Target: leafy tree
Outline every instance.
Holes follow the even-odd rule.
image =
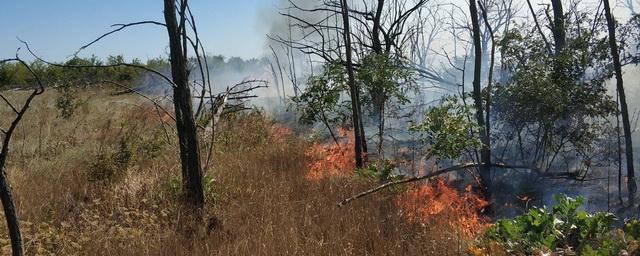
[[[567,147],[572,147],[583,153],[589,148],[601,129],[603,119],[615,113],[616,109],[615,102],[606,93],[605,81],[612,75],[606,38],[599,37],[596,31],[576,31],[580,27],[593,22],[584,15],[578,15],[579,21],[566,24],[568,29],[567,34],[566,48],[557,55],[549,53],[545,46],[544,39],[534,31],[529,30],[523,25],[508,32],[500,43],[505,71],[510,73],[510,77],[503,83],[497,84],[491,93],[494,100],[495,118],[505,134],[517,133],[530,140],[532,144],[531,150],[524,153],[524,147],[530,145],[520,145],[522,161],[540,165],[545,162],[549,168],[560,150]]]
[[[465,152],[477,149],[481,146],[481,142],[476,135],[480,127],[475,123],[470,121],[468,117],[471,113],[471,108],[462,104],[457,97],[444,97],[441,104],[430,108],[426,113],[423,120],[419,123],[411,125],[410,130],[421,134],[421,139],[427,146],[426,157],[435,157],[439,159],[457,159]]]
[[[388,105],[402,106],[410,103],[409,93],[417,91],[416,80],[413,70],[407,67],[406,63],[399,59],[394,58],[386,54],[371,53],[359,61],[355,76],[355,81],[360,91],[362,106],[370,106],[369,116],[374,117],[379,114],[380,109],[376,110],[375,106]],[[335,61],[325,64],[319,74],[309,77],[306,88],[300,95],[292,99],[294,105],[301,114],[300,121],[307,124],[322,122],[329,127],[335,125],[345,125],[349,119],[348,106],[350,102],[347,96],[349,92],[346,69],[343,63]],[[381,120],[380,127],[384,126]]]

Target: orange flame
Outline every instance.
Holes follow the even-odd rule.
[[[289,127],[284,125],[278,124],[272,124],[270,128],[269,133],[270,137],[275,141],[280,142],[284,142],[285,138],[289,137],[293,134],[293,130]]]
[[[481,216],[480,211],[489,204],[471,190],[471,186],[467,186],[464,192],[460,193],[454,188],[450,186],[442,179],[437,179],[436,181],[426,184],[414,186],[407,191],[396,198],[396,204],[403,209],[403,213],[409,221],[421,223],[425,224],[426,222],[441,221],[457,229],[466,237],[472,237],[484,231],[488,224],[489,220],[485,217]]]
[[[305,153],[309,158],[314,159],[309,165],[309,171],[306,176],[307,179],[312,180],[318,180],[328,176],[340,176],[350,174],[356,167],[355,162],[354,141],[355,143],[354,135],[346,129],[338,128],[336,132],[339,138],[345,138],[337,144],[333,142],[326,144],[316,144],[310,147]]]

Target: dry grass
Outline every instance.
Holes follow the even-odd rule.
[[[372,181],[355,176],[325,178],[315,181],[305,179],[310,159],[303,153],[312,144],[296,135],[277,132],[273,123],[257,113],[236,116],[223,122],[216,136],[213,161],[207,173],[214,180],[207,188],[209,202],[201,220],[194,220],[192,211],[182,206],[175,188],[179,171],[175,140],[172,132],[168,142],[155,110],[134,96],[109,96],[106,90],[93,90],[80,93],[84,102],[70,120],[58,119],[54,105],[56,92],[49,91],[39,98],[14,137],[9,165],[7,169],[19,210],[27,254],[56,255],[456,255],[464,254],[467,242],[451,228],[433,219],[419,223],[409,222],[395,204],[396,193],[387,191],[339,209],[335,204],[342,198],[372,185]],[[0,231],[0,245],[4,253],[9,249],[4,222]],[[120,161],[123,151],[129,154],[129,161]],[[10,115],[7,109],[0,109],[0,116]],[[12,97],[17,101],[22,93],[12,93]]]

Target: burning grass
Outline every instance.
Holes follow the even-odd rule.
[[[489,203],[472,191],[471,186],[467,186],[464,192],[460,193],[454,188],[446,183],[445,179],[435,179],[434,181],[424,184],[414,185],[396,198],[396,204],[403,209],[404,215],[411,221],[423,224],[428,224],[447,225],[458,230],[468,238],[472,238],[484,232],[489,222],[488,218],[481,215],[480,211],[488,205]]]
[[[426,255],[461,255],[470,242],[459,230],[447,226],[427,225],[408,220],[405,211],[397,205],[398,191],[385,191],[342,208],[335,207],[335,203],[347,196],[374,186],[376,182],[352,174],[353,164],[345,146],[344,156],[337,147],[315,145],[294,134],[290,129],[276,124],[257,112],[236,115],[223,120],[216,132],[213,159],[206,175],[211,178],[206,187],[208,202],[202,219],[192,220],[189,209],[183,208],[176,190],[180,172],[176,138],[170,126],[166,133],[155,109],[145,108],[145,101],[129,95],[111,97],[107,91],[94,89],[78,93],[84,102],[69,120],[58,119],[54,106],[55,92],[49,91],[36,100],[34,107],[17,131],[6,172],[13,187],[28,255]],[[334,170],[342,170],[341,175],[323,175],[321,179],[309,179],[310,169],[318,158]],[[118,174],[117,178],[106,176],[91,177],[98,171],[95,166],[107,166]],[[0,222],[0,248],[8,248],[8,238],[4,222]],[[326,147],[335,157],[310,157],[308,152]],[[105,159],[118,160],[101,165],[94,164]],[[8,114],[11,110],[0,108],[0,115]]]
[[[471,239],[482,233],[489,225],[489,219],[480,213],[489,203],[476,194],[469,184],[462,193],[450,185],[442,177],[426,183],[414,185],[398,194],[394,200],[396,205],[408,221],[424,225],[445,225],[460,232],[466,239]],[[306,176],[310,181],[318,181],[324,178],[334,176],[342,177],[355,175],[355,167],[353,145],[354,141],[353,134],[342,128],[337,130],[341,139],[340,143],[315,144],[308,148],[305,154],[313,160],[309,165],[309,170]]]
[[[354,147],[354,134],[348,130],[340,127],[337,131],[337,135],[340,139],[337,143],[333,141],[329,143],[323,144],[317,143],[308,148],[305,153],[310,159],[314,159],[308,166],[309,171],[306,176],[308,180],[318,180],[328,176],[341,176],[353,174],[353,171],[356,169]]]

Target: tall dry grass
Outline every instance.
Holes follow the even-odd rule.
[[[179,198],[179,163],[173,127],[168,127],[168,137],[153,107],[135,96],[110,96],[105,88],[81,91],[81,105],[69,121],[58,117],[54,105],[56,93],[50,90],[38,99],[15,135],[7,171],[18,207],[27,254],[32,255],[455,255],[464,254],[467,242],[452,228],[435,219],[410,223],[394,201],[398,193],[387,191],[355,202],[345,208],[337,208],[336,201],[373,185],[373,181],[356,176],[328,177],[317,180],[306,179],[310,159],[304,152],[313,144],[299,135],[282,132],[260,113],[239,114],[223,121],[215,135],[212,161],[207,170],[207,206],[201,218],[195,219],[193,211],[183,206]],[[0,228],[0,244],[3,256],[10,248],[5,226],[3,222]],[[18,101],[22,96],[20,92],[12,92],[12,99]],[[9,109],[0,109],[0,116],[9,116]],[[203,149],[211,139],[204,136]]]

